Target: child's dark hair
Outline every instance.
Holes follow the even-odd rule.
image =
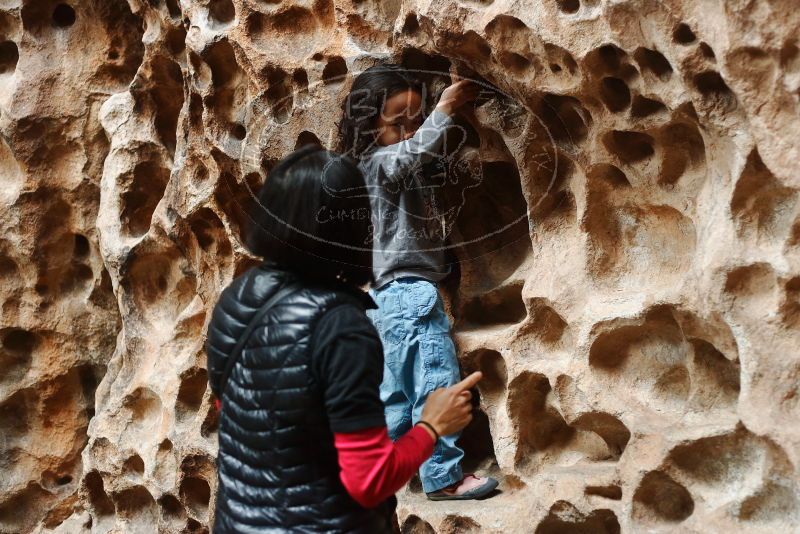
[[[383,64],[371,67],[360,73],[354,80],[350,91],[342,104],[342,118],[338,125],[339,137],[339,151],[358,160],[375,142],[376,122],[387,99],[396,94],[410,89],[419,92],[425,98],[425,85],[404,67],[394,64]]]
[[[372,281],[372,263],[371,212],[363,176],[353,160],[315,145],[306,145],[283,158],[270,172],[258,195],[258,203],[254,206],[246,238],[246,246],[254,254],[271,261],[303,277],[324,282],[344,282],[352,285],[361,286]]]

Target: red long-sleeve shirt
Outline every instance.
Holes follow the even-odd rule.
[[[393,443],[388,435],[386,426],[345,433],[335,433],[334,438],[340,469],[340,478],[346,490],[358,503],[366,508],[373,508],[400,489],[427,458],[432,454],[434,447],[434,440],[424,428],[416,426]]]

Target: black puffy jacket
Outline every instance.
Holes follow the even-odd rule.
[[[324,313],[341,304],[354,303],[365,309],[370,298],[361,291],[305,283],[301,289],[286,297],[269,311],[252,334],[231,373],[223,396],[219,430],[218,481],[214,533],[315,532],[348,532],[380,533],[390,531],[390,519],[397,501],[392,497],[375,509],[364,509],[351,498],[340,481],[337,457],[321,393],[310,372],[311,356],[310,338],[315,324]],[[210,384],[215,394],[220,395],[220,379],[228,356],[255,313],[276,291],[297,280],[291,273],[266,263],[251,269],[233,281],[223,292],[213,312],[206,344]]]

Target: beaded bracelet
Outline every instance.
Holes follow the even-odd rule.
[[[416,423],[418,425],[423,425],[430,429],[433,433],[435,437],[435,442],[439,442],[440,436],[433,426],[429,423],[425,421],[421,420]]]

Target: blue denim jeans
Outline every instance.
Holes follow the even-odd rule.
[[[450,336],[450,324],[436,285],[424,279],[404,277],[389,283],[379,289],[369,291],[379,308],[367,312],[379,333],[384,347],[384,375],[380,390],[390,437],[395,441],[405,433],[420,419],[423,406],[428,394],[438,388],[453,385],[460,380],[459,367],[454,344]],[[421,467],[419,472],[424,492],[431,493],[461,480],[462,474],[460,463],[464,453],[455,444],[459,434],[441,437],[432,455]]]

